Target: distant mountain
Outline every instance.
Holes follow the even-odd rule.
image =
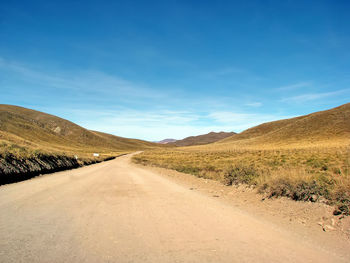
[[[169,145],[182,146],[202,145],[212,143],[223,139],[232,136],[236,134],[237,133],[231,132],[210,132],[210,133],[202,135],[194,136],[187,137],[181,140],[178,140],[174,142],[169,143]]]
[[[298,117],[265,123],[246,130],[240,133],[222,140],[211,146],[216,147],[220,144],[222,144],[240,147],[241,146],[265,146],[302,145],[345,145],[350,143],[350,102],[341,106],[328,110],[313,113]]]
[[[67,120],[52,115],[37,111],[16,106],[0,104],[0,143],[14,144],[27,149],[29,148],[34,149],[58,152],[112,152],[140,150],[157,146],[157,144],[140,140],[125,138],[103,133],[89,130]]]
[[[168,138],[169,139],[165,139],[157,142],[157,143],[162,144],[166,144],[171,143],[176,141],[178,140],[174,139]]]

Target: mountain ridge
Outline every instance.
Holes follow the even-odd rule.
[[[177,141],[176,139],[168,138],[166,139],[164,139],[160,141],[155,142],[161,144],[166,144],[171,143]]]
[[[179,146],[186,146],[203,145],[212,143],[223,139],[236,134],[237,133],[231,132],[226,132],[220,131],[222,132],[208,132],[210,133],[194,136],[190,136],[183,139],[168,143],[168,145]]]

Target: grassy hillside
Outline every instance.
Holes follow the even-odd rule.
[[[350,144],[350,102],[339,107],[324,111],[317,112],[307,115],[294,118],[265,123],[246,130],[239,134],[227,138],[219,142],[221,144],[230,144],[240,146],[285,146],[289,147],[293,146],[298,147],[321,145],[328,146],[332,145],[334,146],[346,144]]]
[[[28,178],[40,173],[44,173],[66,169],[97,162],[125,153],[134,151],[160,147],[157,144],[133,139],[129,139],[95,131],[91,131],[83,128],[71,122],[58,117],[37,111],[16,106],[6,105],[0,105],[0,184]],[[93,153],[98,153],[101,155],[94,158]]]
[[[140,150],[157,146],[155,144],[139,140],[129,139],[89,130],[83,128],[71,122],[55,116],[33,110],[15,106],[7,105],[0,105],[0,143],[15,144],[29,149],[47,151],[76,153],[87,154],[96,152],[105,153],[129,151]]]
[[[168,145],[183,146],[202,145],[212,143],[223,139],[231,136],[235,134],[234,132],[217,132],[219,133],[214,132],[210,132],[210,133],[202,135],[197,136],[193,136],[187,137],[181,140],[176,140],[178,141],[168,143]]]
[[[350,103],[327,111],[319,112],[291,119],[267,123],[252,128],[215,143],[206,145],[147,151],[133,157],[134,161],[146,165],[153,165],[168,168],[206,178],[219,180],[228,185],[243,184],[251,185],[269,197],[278,196],[286,196],[295,200],[314,201],[322,201],[337,205],[337,213],[350,214]]]

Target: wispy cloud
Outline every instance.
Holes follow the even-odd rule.
[[[254,102],[250,103],[246,103],[245,105],[247,106],[254,107],[261,107],[263,104],[260,102]]]
[[[204,112],[200,113],[191,111],[163,110],[156,111],[152,110],[137,110],[125,108],[117,110],[105,110],[101,111],[95,110],[91,110],[69,109],[71,120],[76,122],[80,125],[89,129],[102,131],[120,136],[134,138],[139,138],[154,141],[160,140],[169,137],[179,139],[192,135],[204,134],[213,131],[232,131],[239,132],[264,122],[276,120],[291,116],[282,116],[262,114],[252,114],[228,112]]]
[[[229,123],[234,126],[236,125],[240,127],[251,127],[257,124],[261,123],[290,117],[291,116],[284,116],[267,114],[251,113],[238,113],[221,111],[219,112],[213,112],[208,115],[208,117],[213,119],[215,122],[220,123],[227,124]]]
[[[229,66],[231,67],[225,67],[211,70],[207,71],[203,71],[199,74],[203,77],[207,79],[211,79],[238,78],[242,78],[247,79],[251,81],[255,81],[263,79],[262,78],[262,77],[246,69],[239,67]]]
[[[232,131],[239,132],[259,124],[292,116],[281,116],[277,114],[247,113],[239,110],[245,106],[251,107],[250,111],[263,105],[261,102],[252,98],[232,106],[232,99],[222,98],[215,96],[210,97],[173,96],[169,95],[169,91],[163,92],[150,88],[146,85],[133,82],[117,76],[98,71],[81,71],[69,72],[38,68],[32,65],[0,59],[0,72],[10,73],[17,78],[21,78],[33,84],[55,89],[62,90],[62,102],[54,105],[48,101],[46,108],[41,110],[66,118],[86,128],[105,132],[125,137],[145,139],[154,141],[169,137],[180,139],[192,135],[204,134],[213,131]],[[75,105],[75,100],[68,100],[64,94],[72,90],[77,91],[79,102]],[[297,100],[310,98],[311,94],[290,98]],[[220,75],[235,73],[233,69],[216,73]],[[106,103],[101,100],[106,98],[114,101]],[[118,103],[129,99],[133,103]],[[143,105],[146,101],[150,102],[147,106]],[[81,93],[86,95],[80,97]]]
[[[282,91],[288,91],[297,89],[302,88],[308,87],[312,86],[312,82],[310,81],[303,81],[305,82],[300,82],[284,86],[277,88],[277,90]]]
[[[0,57],[0,69],[14,73],[24,79],[35,83],[35,82],[43,86],[66,90],[75,90],[85,92],[93,91],[105,96],[112,95],[117,95],[131,97],[154,98],[160,98],[165,95],[155,91],[143,84],[132,82],[115,75],[107,74],[101,71],[89,70],[80,71],[72,73],[61,71],[50,72],[27,65],[22,63],[6,60]]]
[[[210,72],[206,73],[209,75],[207,76],[214,77],[225,76],[229,75],[245,73],[245,71],[239,68],[231,67],[226,67],[228,68],[217,69],[219,70],[214,70]]]
[[[77,123],[86,128],[111,133],[120,136],[132,138],[140,138],[152,141],[163,139],[166,137],[171,137],[176,139],[180,139],[187,136],[201,132],[205,133],[208,129],[208,127],[198,127],[193,123],[200,120],[201,116],[195,113],[184,111],[171,111],[167,110],[161,111],[152,111],[128,109],[125,108],[120,110],[100,111],[90,110],[92,111],[78,110],[71,109],[70,111],[77,120]]]
[[[317,100],[322,99],[329,97],[337,96],[342,94],[349,93],[350,91],[350,89],[343,89],[341,90],[333,91],[333,92],[313,93],[308,93],[290,97],[282,98],[281,101],[284,102],[302,103],[304,102]]]

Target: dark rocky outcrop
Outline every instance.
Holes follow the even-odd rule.
[[[67,156],[59,155],[48,155],[42,154],[26,158],[19,158],[11,154],[8,154],[4,156],[0,156],[0,185],[22,181],[43,174],[51,173],[59,171],[81,167],[82,166],[100,162],[112,159],[116,157],[109,157],[105,159],[93,159],[77,160],[76,158]]]

